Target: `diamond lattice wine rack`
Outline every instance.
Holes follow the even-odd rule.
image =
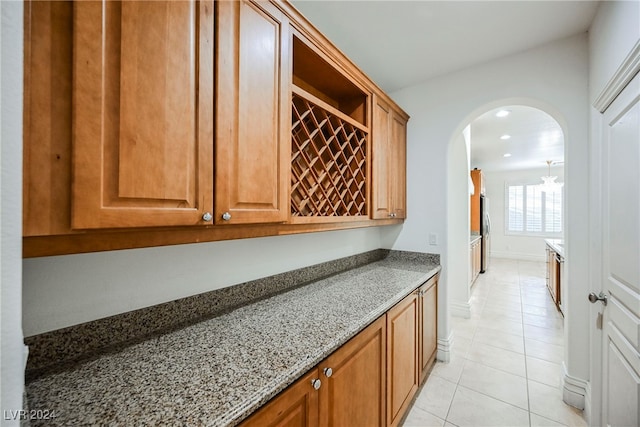
[[[294,36],[294,54],[292,94],[291,165],[291,222],[303,222],[361,220],[368,215],[368,171],[369,167],[368,150],[369,129],[366,125],[368,97],[363,91],[323,59],[308,45]]]
[[[291,194],[291,216],[356,216],[367,215],[367,189],[366,180],[367,162],[366,147],[367,133],[361,129],[294,93],[292,101],[292,146],[291,177],[292,181]]]

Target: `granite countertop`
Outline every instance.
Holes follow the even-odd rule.
[[[439,271],[439,265],[417,263],[411,260],[392,259],[377,261],[239,308],[225,314],[81,363],[67,370],[40,377],[27,384],[27,397],[30,410],[54,411],[56,419],[32,421],[32,425],[152,425],[165,424],[234,426],[325,358],[420,285]]]
[[[545,239],[545,242],[547,246],[548,246],[559,255],[564,259],[565,258],[564,245],[564,240],[562,239]]]

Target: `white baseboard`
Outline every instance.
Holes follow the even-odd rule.
[[[540,255],[534,254],[520,253],[508,251],[492,251],[490,254],[492,258],[497,258],[518,260],[527,261],[541,262],[545,262],[546,258],[544,253]]]
[[[586,396],[589,385],[588,381],[569,375],[564,361],[562,364],[562,381],[563,401],[569,405],[582,410],[585,409]]]
[[[444,339],[438,338],[437,343],[437,351],[436,360],[447,363],[450,361],[451,355],[451,348],[453,344],[453,333],[450,333],[448,337]]]
[[[471,304],[469,301],[465,302],[459,301],[451,301],[449,305],[451,315],[456,317],[460,317],[468,319],[471,317]]]

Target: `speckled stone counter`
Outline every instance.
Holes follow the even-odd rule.
[[[565,257],[564,246],[564,240],[562,239],[545,239],[545,244],[563,258]]]
[[[438,271],[440,267],[422,254],[391,253],[386,258],[241,307],[219,316],[80,363],[66,370],[39,377],[27,384],[28,409],[55,411],[56,419],[32,422],[32,425],[185,425],[231,426],[237,424],[363,329]]]

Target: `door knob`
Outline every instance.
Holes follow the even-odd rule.
[[[603,293],[605,292],[600,292],[598,296],[593,292],[591,292],[588,296],[588,298],[591,303],[597,303],[595,302],[600,301],[606,306],[608,301],[608,297]]]

